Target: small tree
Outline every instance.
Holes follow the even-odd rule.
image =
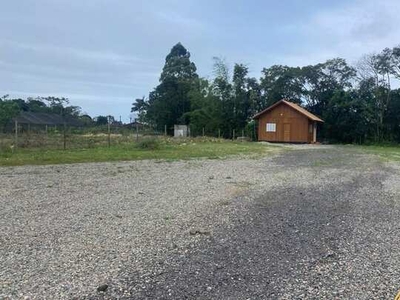
[[[0,127],[1,131],[3,131],[5,127],[12,118],[18,115],[19,110],[17,104],[11,101],[5,100],[0,100]]]
[[[108,124],[108,117],[106,116],[98,116],[94,118],[95,124],[101,126],[99,125],[104,125]]]

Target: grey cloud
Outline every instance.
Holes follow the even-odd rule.
[[[157,84],[166,54],[175,43],[182,42],[189,50],[201,76],[212,76],[212,56],[224,56],[232,66],[235,61],[249,64],[253,76],[258,77],[262,68],[274,64],[305,65],[338,56],[353,60],[366,53],[398,44],[400,33],[400,19],[396,16],[400,8],[400,3],[395,0],[379,1],[379,10],[374,0],[362,0],[344,1],[334,6],[324,1],[311,4],[308,0],[300,5],[295,1],[290,4],[277,4],[270,1],[256,1],[252,3],[236,0],[227,1],[167,0],[141,1],[84,0],[21,0],[17,1],[3,1],[0,19],[0,93],[19,96],[56,95],[69,97],[72,103],[80,106],[91,114],[129,115],[131,104],[134,98],[145,96]]]

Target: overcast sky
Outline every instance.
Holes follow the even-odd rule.
[[[131,104],[135,98],[145,96],[157,85],[165,57],[173,45],[180,42],[190,51],[200,76],[212,77],[212,56],[223,56],[232,66],[235,61],[249,65],[252,75],[259,78],[261,69],[276,64],[299,66],[321,62],[332,57],[344,57],[352,64],[364,53],[376,52],[400,43],[400,0],[333,1],[311,0],[286,1],[246,0],[147,0],[19,0],[15,1],[2,1],[0,19],[0,95],[9,94],[13,97],[44,96],[67,96],[73,105],[78,105],[91,116],[111,114],[125,121],[129,120]]]

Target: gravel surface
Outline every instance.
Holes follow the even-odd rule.
[[[235,158],[223,160],[196,160],[172,162],[146,161],[111,163],[0,168],[0,299],[291,299],[393,299],[400,286],[400,165],[395,163],[385,164],[377,157],[363,154],[351,147],[315,146],[294,146],[276,156],[257,159]]]

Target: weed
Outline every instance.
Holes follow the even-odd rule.
[[[161,145],[158,139],[154,138],[146,138],[136,144],[136,146],[138,149],[147,150],[159,150]]]

